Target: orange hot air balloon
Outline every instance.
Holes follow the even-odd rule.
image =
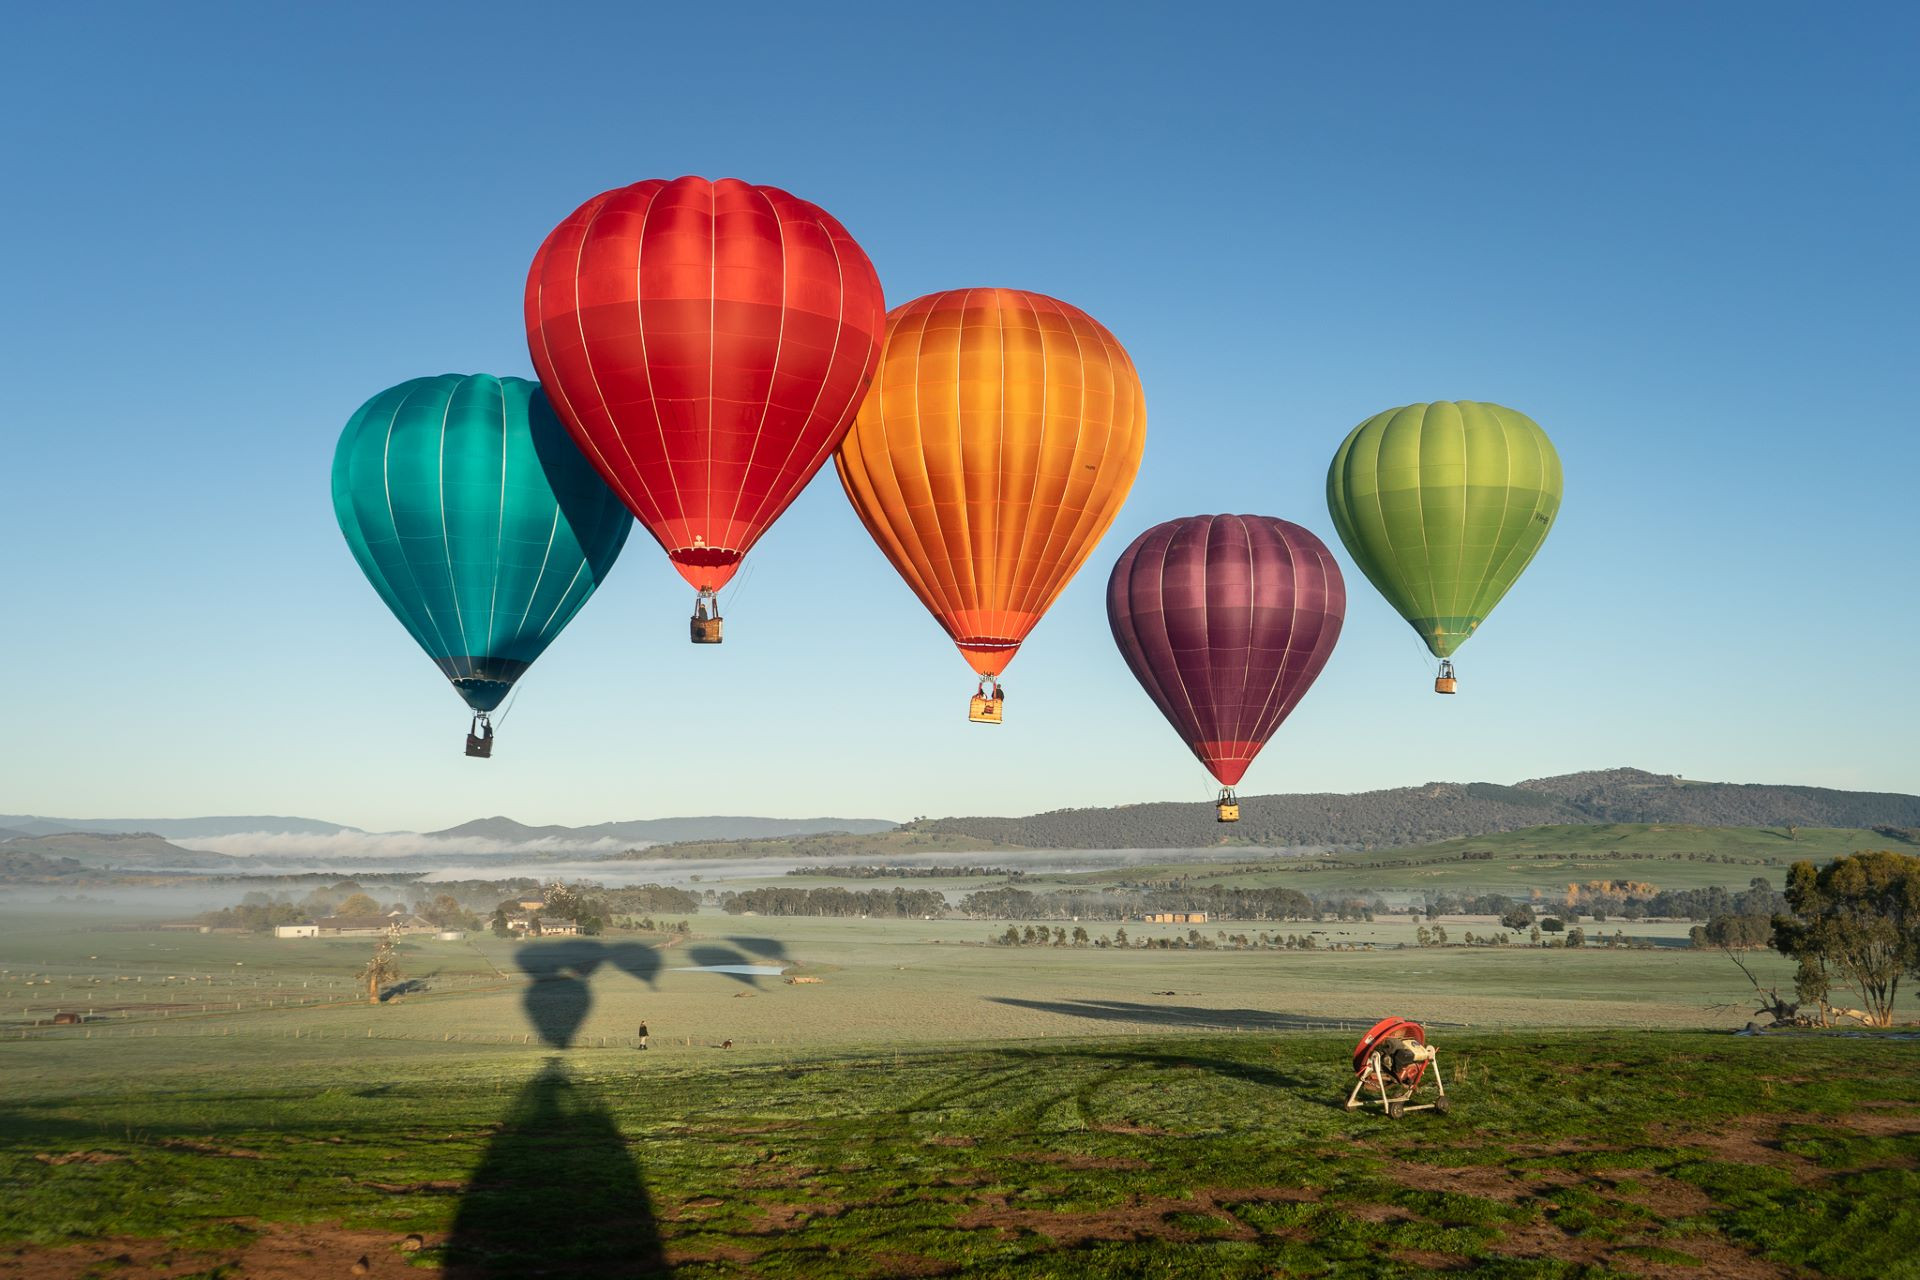
[[[1041,294],[1009,289],[950,290],[916,299],[888,313],[880,371],[834,461],[848,497],[877,544],[981,677],[970,718],[997,724],[1004,700],[997,677],[1112,523],[1137,474],[1145,438],[1144,394],[1131,360],[1110,332],[1080,309]]]

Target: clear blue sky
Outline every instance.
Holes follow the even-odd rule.
[[[1920,614],[1916,321],[1914,9],[1900,5],[1369,6],[1171,5],[1137,16],[1085,6],[171,5],[14,6],[0,55],[3,449],[0,459],[0,810],[86,816],[291,812],[376,828],[425,828],[499,811],[536,824],[713,812],[909,816],[1208,797],[1211,783],[1132,682],[1105,631],[1102,585],[1125,541],[1157,520],[1204,511],[1264,511],[1333,536],[1322,497],[1325,463],[1347,429],[1376,410],[1422,399],[1490,399],[1522,409],[1554,436],[1568,473],[1564,512],[1539,559],[1461,657],[1462,696],[1434,698],[1418,641],[1351,568],[1348,630],[1320,682],[1247,776],[1247,793],[1520,777],[1628,763],[1700,777],[1920,791],[1914,639]],[[993,283],[1051,292],[1098,316],[1134,354],[1149,397],[1142,475],[1113,532],[1010,669],[1007,725],[965,724],[969,671],[872,545],[826,474],[756,550],[720,649],[687,645],[685,587],[640,532],[604,588],[526,680],[490,763],[461,758],[462,705],[366,586],[333,525],[326,474],[340,426],[367,396],[406,378],[455,370],[531,376],[519,309],[526,263],[550,226],[603,188],[683,172],[777,184],[826,207],[867,247],[893,303],[941,288]]]

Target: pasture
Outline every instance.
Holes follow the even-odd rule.
[[[819,1052],[789,1061],[376,1041],[347,1052],[240,1038],[198,1059],[188,1042],[134,1038],[110,1050],[81,1042],[0,1044],[0,1066],[14,1082],[0,1108],[0,1277],[343,1275],[362,1257],[369,1275],[399,1277],[432,1267],[451,1277],[610,1275],[869,1277],[1406,1276],[1469,1268],[1499,1277],[1913,1275],[1909,1245],[1920,1225],[1920,1045],[1892,1038],[1525,1031],[1437,1033],[1454,1111],[1393,1120],[1342,1111],[1351,1036],[1305,1033],[1046,1040],[871,1054]]]
[[[1502,893],[1523,899],[1536,889],[1552,898],[1570,883],[1602,880],[1647,882],[1666,890],[1720,885],[1739,889],[1758,876],[1780,886],[1792,862],[1817,861],[1896,843],[1883,833],[1849,828],[1720,828],[1670,824],[1598,824],[1590,826],[1550,826],[1385,850],[1286,857],[1236,856],[1225,850],[1219,858],[1176,861],[1142,860],[1127,866],[1029,876],[1029,887],[1077,885],[1099,886],[1187,877],[1193,883],[1242,888],[1288,887],[1311,894],[1357,893],[1401,903],[1426,891]]]
[[[399,946],[405,992],[374,1008],[354,979],[373,948],[369,939],[312,940],[180,932],[38,930],[20,917],[0,918],[0,1041],[292,1038],[320,1043],[386,1037],[445,1043],[538,1044],[539,1028],[527,1005],[538,976],[577,981],[576,1045],[623,1047],[643,1018],[651,1024],[658,1052],[701,1052],[705,1044],[732,1038],[738,1051],[776,1055],[1101,1034],[1158,1037],[1181,1032],[1355,1028],[1388,1011],[1466,1027],[1739,1028],[1747,1019],[1744,979],[1721,955],[1674,946],[1553,948],[1412,947],[1417,924],[1403,917],[1360,923],[1126,925],[1131,939],[1243,932],[1312,933],[1320,944],[1375,950],[1158,950],[989,946],[1004,922],[737,917],[710,911],[693,916],[693,938],[627,935],[522,942],[477,935],[462,943],[408,938]],[[811,981],[684,970],[770,962]],[[1685,924],[1620,925],[1631,940],[1676,943]],[[1443,920],[1452,939],[1498,927],[1487,921]],[[33,1027],[68,1009],[88,1016],[81,1027]],[[1753,958],[1760,972],[1785,980],[1786,961],[1763,953]],[[1095,938],[1118,926],[1092,923]]]
[[[0,922],[0,1278],[338,1276],[365,1256],[369,1274],[690,1276],[1395,1276],[1466,1267],[1507,1276],[1899,1276],[1909,1264],[1896,1233],[1920,1228],[1920,1044],[1903,1037],[1702,1034],[1746,1022],[1740,975],[1720,955],[1677,948],[1390,948],[1412,939],[1412,921],[1267,927],[1366,950],[1178,951],[986,946],[993,922],[739,918],[708,911],[692,917],[694,935],[402,943],[403,993],[372,1006],[354,981],[372,943]],[[1356,1032],[1386,1012],[1418,1017],[1432,1027],[1455,1112],[1393,1120],[1341,1111]],[[29,1025],[76,1006],[95,1012],[78,1026]],[[747,964],[783,965],[785,976],[700,971]],[[1128,925],[1130,936],[1186,936],[1187,927]],[[1636,925],[1629,934],[1672,938],[1679,925]],[[632,1047],[643,1018],[653,1047]]]

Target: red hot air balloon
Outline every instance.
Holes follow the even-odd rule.
[[[1239,819],[1233,786],[1325,666],[1341,631],[1345,605],[1344,580],[1326,546],[1306,528],[1270,516],[1214,515],[1180,518],[1148,529],[1122,553],[1109,578],[1107,602],[1111,630],[1125,660],[1156,705],[1222,786],[1218,811],[1221,822]]]
[[[524,312],[532,359],[545,389],[579,446],[700,596],[692,626],[696,643],[721,639],[716,591],[732,577],[744,555],[793,500],[840,443],[874,375],[884,334],[885,304],[874,266],[844,228],[822,209],[776,188],[691,177],[639,182],[589,199],[550,233],[530,265]]]

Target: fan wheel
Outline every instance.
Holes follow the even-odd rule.
[[[1450,1110],[1450,1099],[1443,1095],[1435,1099],[1434,1106],[1437,1113],[1442,1114],[1447,1114]]]
[[[1387,1104],[1386,1110],[1389,1117],[1394,1118],[1399,1118],[1403,1115],[1404,1105],[1401,1101],[1392,1101]]]

